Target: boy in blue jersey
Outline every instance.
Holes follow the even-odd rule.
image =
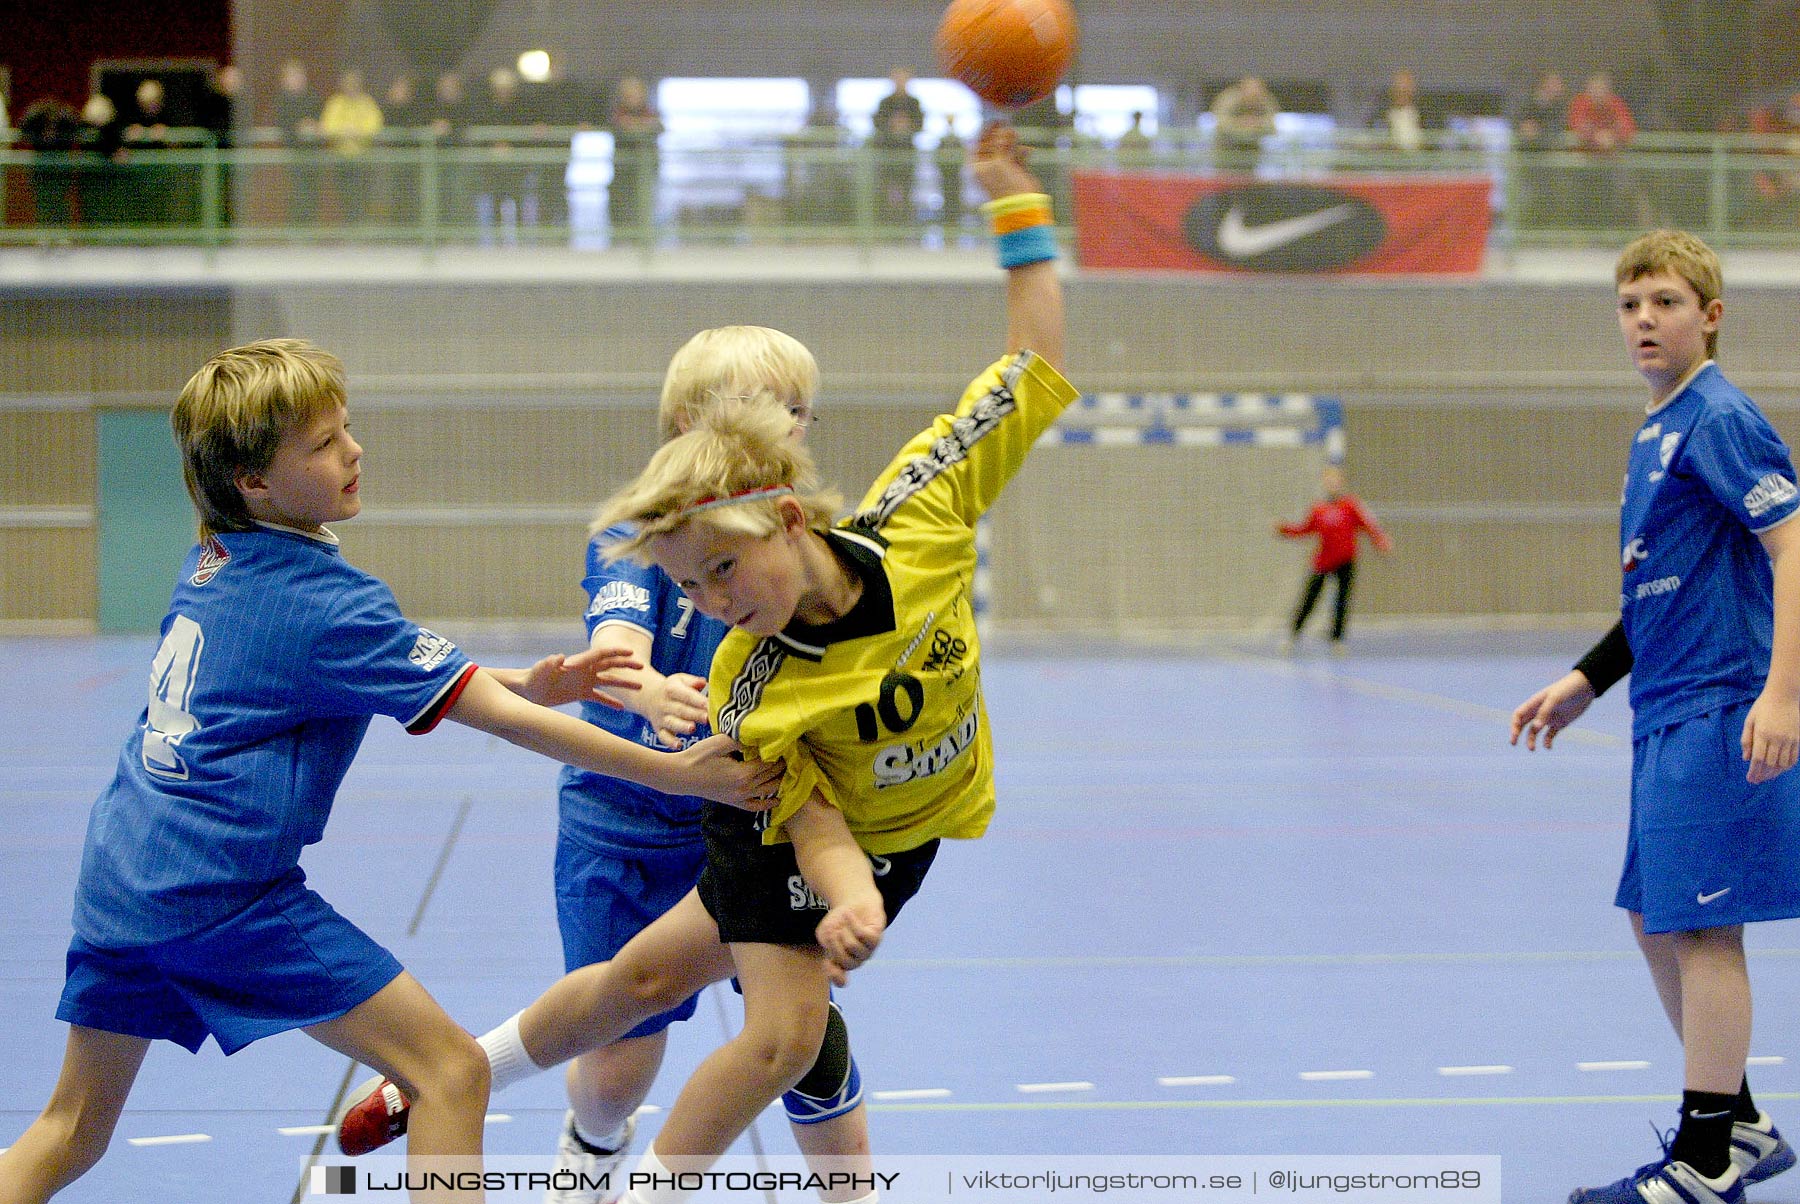
[[[636,934],[680,901],[698,879],[706,857],[701,831],[702,799],[667,795],[627,780],[566,766],[560,774],[555,896],[567,971],[609,960]],[[631,651],[646,667],[619,672],[639,688],[614,697],[615,707],[584,701],[583,718],[647,746],[680,749],[706,734],[706,675],[727,626],[700,612],[660,569],[628,560],[607,560],[605,548],[632,533],[628,527],[595,529],[587,549],[585,620],[594,649],[615,647]],[[668,1025],[693,1016],[695,996],[641,1023],[618,1041],[570,1061],[566,1077],[571,1106],[559,1144],[557,1169],[575,1172],[546,1194],[546,1204],[598,1204],[611,1195],[586,1186],[606,1182],[628,1154],[636,1111],[649,1093],[664,1055]],[[810,424],[819,371],[811,351],[787,334],[760,326],[730,326],[699,332],[678,351],[668,366],[661,397],[658,426],[665,441],[688,431],[698,415],[720,400],[770,392],[792,417],[792,438],[803,439]],[[842,1016],[833,1011],[824,1049],[810,1074],[783,1098],[797,1143],[806,1153],[866,1165],[869,1141],[859,1073],[851,1056]]]
[[[387,586],[345,562],[327,525],[358,514],[362,450],[349,433],[342,366],[335,357],[299,340],[272,340],[220,352],[187,382],[171,417],[202,539],[185,560],[151,669],[148,705],[122,750],[115,777],[94,805],[85,842],[59,1017],[71,1025],[62,1073],[44,1112],[0,1157],[0,1202],[42,1202],[86,1171],[104,1153],[151,1040],[171,1040],[195,1052],[210,1034],[228,1055],[261,1037],[296,1028],[405,1084],[415,1103],[411,1156],[479,1156],[490,1073],[480,1048],[394,959],[305,886],[299,855],[321,837],[337,789],[374,714],[391,715],[420,735],[447,717],[563,761],[728,803],[769,794],[781,768],[738,759],[733,743],[718,737],[678,754],[661,754],[524,699],[523,692],[570,697],[566,679],[589,671],[602,685],[629,688],[607,670],[637,667],[628,654],[604,651],[522,672],[480,670],[450,641],[403,619]],[[414,1199],[481,1200],[480,1191],[422,1193]]]
[[[1626,910],[1665,1010],[1683,1043],[1686,1075],[1679,1127],[1661,1157],[1613,1184],[1573,1192],[1571,1204],[1740,1201],[1746,1187],[1792,1167],[1796,1155],[1752,1099],[1744,1074],[1751,1033],[1751,996],[1743,945],[1744,923],[1800,916],[1800,778],[1791,772],[1800,744],[1800,522],[1800,496],[1789,451],[1754,403],[1724,377],[1714,360],[1723,308],[1719,259],[1703,241],[1664,229],[1627,246],[1616,267],[1618,318],[1628,351],[1651,391],[1647,415],[1630,448],[1621,512],[1622,620],[1569,673],[1519,705],[1512,719],[1512,740],[1546,746],[1603,691],[1630,673],[1633,734],[1630,834],[1616,904]]]

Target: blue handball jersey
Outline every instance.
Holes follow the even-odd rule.
[[[1709,362],[1668,403],[1647,416],[1632,445],[1621,508],[1622,616],[1633,659],[1630,691],[1635,735],[1643,735],[1726,704],[1756,698],[1766,680],[1772,641],[1772,569],[1758,535],[1790,519],[1800,506],[1790,451],[1752,401]]]
[[[584,617],[589,638],[602,625],[623,624],[640,630],[652,639],[651,667],[662,674],[689,673],[706,680],[715,651],[729,628],[701,614],[662,570],[626,559],[608,564],[602,550],[630,531],[616,526],[596,535],[588,544],[584,587],[590,600]],[[667,795],[633,782],[567,766],[561,771],[559,796],[562,833],[590,846],[666,848],[700,841],[701,798]],[[633,712],[589,702],[582,704],[582,718],[613,733],[659,751],[668,751],[649,721]],[[711,734],[703,724],[683,744],[691,743]]]
[[[374,714],[391,715],[417,734],[430,730],[451,706],[475,668],[453,643],[404,619],[385,584],[345,562],[333,536],[265,528],[216,536],[196,547],[185,561],[150,672],[148,705],[122,749],[115,777],[92,808],[73,912],[76,934],[97,946],[129,947],[192,934],[230,915],[295,871],[303,848],[321,838],[334,797]]]

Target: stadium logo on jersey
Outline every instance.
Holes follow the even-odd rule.
[[[762,639],[756,646],[731,684],[729,696],[720,709],[717,731],[737,739],[744,718],[758,706],[766,685],[776,676],[788,653],[773,639]]]
[[[915,458],[900,470],[874,505],[856,514],[850,522],[853,527],[869,530],[878,529],[903,502],[923,489],[944,472],[966,459],[972,447],[1017,408],[1013,391],[1031,356],[1021,353],[1003,370],[1001,381],[971,407],[970,412],[952,420],[949,434],[937,439],[926,453]]]
[[[440,665],[456,648],[453,642],[422,627],[417,630],[419,631],[414,645],[407,658],[422,670],[430,671]]]
[[[648,613],[651,603],[649,592],[646,588],[626,581],[616,581],[608,583],[597,591],[587,611],[587,616],[591,617],[615,610],[629,610]]]
[[[1780,474],[1773,473],[1763,476],[1742,500],[1749,518],[1757,518],[1773,508],[1793,500],[1797,494],[1796,485]]]
[[[1622,556],[1622,572],[1629,573],[1634,571],[1650,556],[1644,540],[1640,537],[1632,540],[1625,546]]]
[[[230,558],[229,552],[216,536],[209,536],[201,548],[201,553],[196,570],[190,579],[190,584],[203,587],[225,567]]]
[[[1210,193],[1198,199],[1183,216],[1183,232],[1190,246],[1203,255],[1231,265],[1255,271],[1286,272],[1317,272],[1343,267],[1375,251],[1387,236],[1386,224],[1379,210],[1366,199],[1339,190],[1317,186],[1256,184]]]
[[[949,731],[930,746],[906,744],[893,745],[883,749],[876,755],[873,768],[875,786],[879,790],[936,775],[949,767],[974,742],[979,730],[979,708],[971,706],[966,715]]]

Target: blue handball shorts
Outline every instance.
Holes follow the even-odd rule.
[[[1689,931],[1800,916],[1800,767],[1754,787],[1746,781],[1748,765],[1742,758],[1741,735],[1750,702],[1742,702],[1671,725],[1634,740],[1630,829],[1626,855],[1615,904],[1642,915],[1645,932]]]
[[[566,971],[611,959],[635,936],[680,901],[694,886],[706,861],[702,841],[664,848],[596,847],[561,834],[558,839],[555,861],[556,905]],[[655,1034],[695,1014],[697,996],[691,996],[676,1007],[645,1020],[625,1035],[629,1038]]]
[[[209,1033],[228,1055],[263,1037],[338,1018],[376,994],[403,971],[395,957],[340,915],[296,875],[223,921],[194,934],[149,946],[101,949],[75,937],[67,954],[67,976],[56,1017],[71,1024],[148,1039],[167,1039],[197,1053]]]

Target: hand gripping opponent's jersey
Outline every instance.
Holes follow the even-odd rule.
[[[781,824],[817,791],[842,812],[862,848],[876,855],[914,848],[936,837],[975,838],[984,832],[995,806],[991,744],[981,691],[972,591],[976,562],[975,525],[1024,461],[1035,442],[1078,394],[1053,367],[1028,351],[995,363],[969,386],[953,415],[943,415],[905,446],[872,485],[856,513],[825,534],[863,580],[862,597],[849,613],[823,627],[798,624],[768,639],[733,629],[714,658],[708,691],[714,729],[734,737],[765,759],[785,758],[787,769],[765,839],[782,840]]]
[[[1769,558],[1757,535],[1791,519],[1800,507],[1790,452],[1755,404],[1708,363],[1666,404],[1649,414],[1631,446],[1621,510],[1622,619],[1633,656],[1631,691],[1635,735],[1642,735],[1721,706],[1756,697],[1766,678],[1771,650],[1773,582]]]

